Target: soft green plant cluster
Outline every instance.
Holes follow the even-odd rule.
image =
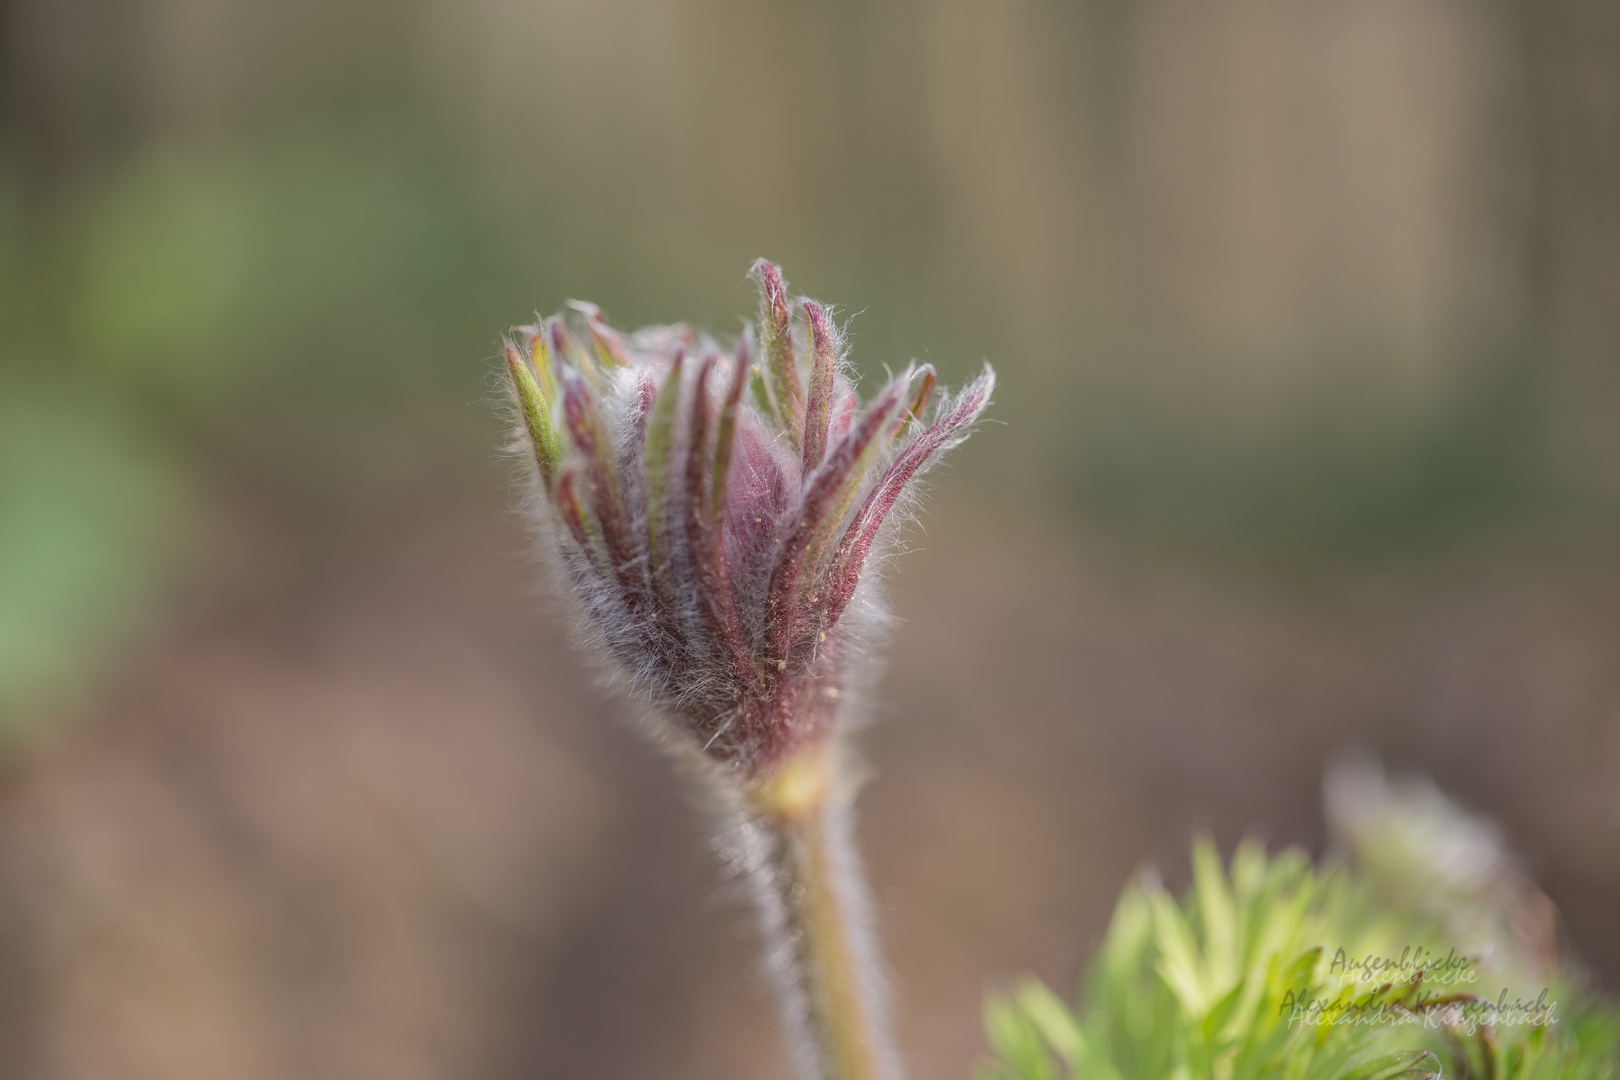
[[[1297,850],[1269,857],[1257,843],[1239,846],[1227,871],[1210,842],[1195,847],[1193,888],[1179,901],[1154,880],[1133,884],[1123,895],[1075,1008],[1034,981],[989,1003],[986,1020],[995,1060],[981,1066],[977,1080],[1190,1080],[1194,1078],[1312,1080],[1409,1077],[1596,1080],[1620,1075],[1620,1011],[1581,992],[1572,974],[1555,975],[1547,987],[1506,986],[1485,961],[1459,956],[1425,920],[1385,901],[1364,876],[1345,867],[1319,871]]]

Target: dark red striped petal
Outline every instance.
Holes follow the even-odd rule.
[[[802,458],[805,475],[809,475],[819,466],[826,450],[836,364],[836,334],[823,308],[814,301],[806,299],[802,305],[810,328],[812,351],[807,403],[804,424]]]
[[[860,460],[865,449],[892,421],[901,401],[899,384],[892,384],[865,412],[847,437],[838,445],[809,482],[793,526],[783,541],[769,585],[767,619],[767,659],[781,672],[789,662],[797,614],[799,581],[805,554],[845,480]]]
[[[852,597],[871,548],[881,527],[911,481],[936,455],[961,436],[987,405],[994,385],[994,373],[987,369],[981,377],[964,389],[944,415],[907,446],[879,479],[847,529],[828,577],[828,617],[835,620]]]

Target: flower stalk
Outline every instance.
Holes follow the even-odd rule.
[[[505,349],[520,450],[529,463],[539,546],[574,605],[579,638],[604,660],[607,673],[647,706],[655,731],[717,794],[728,815],[730,856],[752,877],[790,1036],[804,1080],[891,1080],[900,1074],[885,1028],[882,980],[851,834],[853,790],[845,734],[870,671],[870,656],[888,619],[875,574],[913,498],[916,478],[966,433],[990,401],[992,372],[933,405],[936,378],[930,366],[908,366],[863,404],[846,372],[843,336],[828,310],[811,299],[791,297],[777,267],[761,259],[753,270],[761,292],[760,321],[729,348],[685,326],[654,327],[626,337],[609,328],[593,304],[518,330]]]
[[[809,1051],[822,1059],[816,1065],[817,1073],[849,1080],[883,1080],[894,1073],[879,1063],[892,1053],[879,1034],[877,993],[868,976],[869,965],[856,957],[871,952],[869,940],[857,942],[854,937],[871,938],[869,923],[850,912],[851,900],[844,894],[854,879],[851,872],[835,870],[836,859],[850,847],[832,839],[826,809],[806,817],[773,822],[775,845],[780,850],[779,889],[788,903],[787,921],[795,942],[794,975],[802,981]]]
[[[787,763],[776,777],[751,791],[742,827],[745,864],[751,876],[766,938],[778,952],[770,960],[780,990],[784,1028],[804,1076],[842,1080],[893,1080],[900,1072],[887,1032],[885,995],[863,878],[855,859],[841,746],[818,746]]]

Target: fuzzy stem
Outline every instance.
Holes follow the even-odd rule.
[[[801,1080],[898,1080],[901,1074],[888,1037],[883,992],[865,885],[855,853],[850,828],[850,786],[840,772],[842,756],[834,745],[808,748],[751,792],[743,823],[744,845],[773,967],[781,990],[785,1026]]]

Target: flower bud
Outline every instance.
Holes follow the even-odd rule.
[[[762,259],[753,268],[761,290],[760,322],[729,349],[685,327],[657,327],[624,336],[609,329],[594,305],[573,303],[574,328],[562,315],[519,329],[504,351],[521,440],[534,463],[542,538],[577,606],[583,636],[602,650],[633,692],[649,702],[680,744],[744,783],[770,778],[799,751],[831,736],[848,710],[850,693],[886,616],[873,584],[874,564],[920,474],[966,433],[988,403],[995,378],[990,369],[924,418],[935,381],[930,366],[909,366],[863,405],[843,369],[842,338],[825,308],[811,300],[790,298],[778,268]],[[804,329],[796,349],[794,317],[802,312]]]

